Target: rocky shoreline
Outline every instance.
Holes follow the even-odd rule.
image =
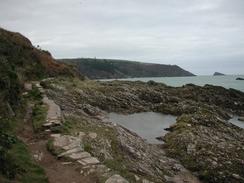
[[[155,182],[198,182],[197,176],[202,182],[243,182],[244,172],[243,173],[244,145],[244,130],[229,123],[227,121],[233,115],[244,116],[244,93],[233,89],[228,90],[221,87],[207,85],[203,87],[192,85],[187,85],[175,88],[171,87],[151,81],[146,83],[140,82],[118,81],[109,82],[81,81],[74,79],[55,78],[57,79],[47,80],[41,83],[49,97],[53,99],[61,108],[62,112],[65,115],[66,127],[51,130],[59,132],[65,131],[76,136],[81,131],[85,133],[90,132],[97,134],[97,138],[84,138],[83,141],[90,153],[109,167],[117,171],[130,182],[140,182],[144,180]],[[114,112],[128,114],[146,111],[151,111],[177,115],[177,123],[173,126],[169,128],[170,132],[163,138],[165,145],[152,145],[148,144],[137,135],[122,127],[108,122],[103,122],[107,112]]]

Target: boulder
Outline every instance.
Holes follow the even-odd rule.
[[[112,176],[108,179],[107,179],[105,183],[130,183],[128,181],[119,175],[116,174]]]

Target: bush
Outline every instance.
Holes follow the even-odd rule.
[[[0,169],[0,173],[9,178],[11,179],[16,177],[18,167],[15,163],[12,157],[9,153],[9,151],[16,142],[17,141],[15,136],[10,135],[6,133],[4,133],[1,129],[0,134]]]

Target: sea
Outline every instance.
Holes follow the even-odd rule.
[[[117,123],[135,132],[149,143],[154,144],[160,144],[164,142],[158,141],[155,137],[163,136],[168,132],[163,129],[167,128],[176,122],[176,116],[167,115],[159,113],[151,112],[141,112],[143,113],[138,113],[127,115],[122,114],[110,113],[108,117],[111,122]],[[178,87],[182,86],[186,84],[193,84],[201,86],[208,84],[212,85],[221,86],[228,89],[231,88],[244,92],[244,81],[235,79],[239,77],[244,78],[244,75],[237,75],[235,76],[205,76],[183,77],[156,77],[140,78],[136,78],[118,79],[121,80],[138,81],[142,81],[146,82],[151,80],[169,85],[169,86]],[[244,123],[238,120],[238,116],[233,116],[233,118],[229,120],[229,122],[244,129]],[[104,81],[111,81],[115,79],[113,79],[101,80]]]
[[[184,85],[187,84],[193,84],[201,86],[203,86],[207,84],[219,86],[221,86],[228,89],[231,88],[244,92],[244,80],[236,80],[236,78],[241,77],[239,78],[244,78],[244,75],[226,75],[224,76],[202,76],[182,77],[149,77],[139,78],[135,78],[117,79],[120,80],[139,81],[143,81],[146,82],[152,80],[156,82],[164,83],[164,84],[175,87],[179,87]],[[108,79],[104,80],[101,81],[107,81],[116,80],[114,79]]]

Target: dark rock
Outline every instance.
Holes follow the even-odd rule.
[[[103,127],[102,131],[110,137],[113,137],[113,145],[110,144],[111,139],[95,138],[88,142],[92,145],[93,154],[106,160],[107,158],[112,159],[118,156],[124,158],[127,162],[123,166],[139,175],[144,175],[154,182],[164,182],[164,175],[173,175],[182,169],[175,168],[179,161],[186,167],[194,172],[200,177],[207,182],[230,182],[237,183],[235,174],[243,178],[244,140],[244,135],[243,130],[224,120],[230,118],[229,114],[233,115],[244,116],[244,93],[240,91],[209,85],[204,86],[186,85],[183,87],[170,87],[159,84],[155,85],[142,82],[119,81],[105,82],[97,82],[85,81],[77,83],[77,81],[61,81],[57,80],[45,82],[50,97],[53,97],[56,103],[62,106],[63,111],[70,115],[75,115],[85,119],[79,120],[79,123],[85,123],[85,130],[89,123],[94,123],[94,126],[88,128],[95,129],[99,126],[105,125],[96,116],[101,114],[103,110],[107,112],[130,113],[150,111],[165,113],[179,116],[175,125],[168,128],[169,133],[162,137],[156,138],[165,141],[164,145],[157,146],[151,145],[137,135],[118,125],[109,126],[116,132],[114,136]],[[60,86],[55,88],[63,88],[62,90],[58,90],[53,87],[53,83]],[[113,150],[117,150],[114,155]]]
[[[215,76],[224,76],[225,74],[218,72],[216,72],[212,75]]]
[[[155,138],[158,139],[156,140],[163,141],[163,136],[160,136]]]
[[[244,130],[234,126],[219,118],[213,113],[203,110],[196,113],[187,115],[183,115],[177,119],[176,127],[174,128],[172,132],[166,134],[164,137],[165,146],[167,154],[172,157],[180,160],[184,166],[195,172],[206,182],[237,182],[236,177],[244,177],[242,169],[243,168],[244,148]],[[232,175],[239,175],[233,177]]]
[[[238,78],[235,79],[237,80],[244,80],[244,78],[242,78],[238,77]]]

